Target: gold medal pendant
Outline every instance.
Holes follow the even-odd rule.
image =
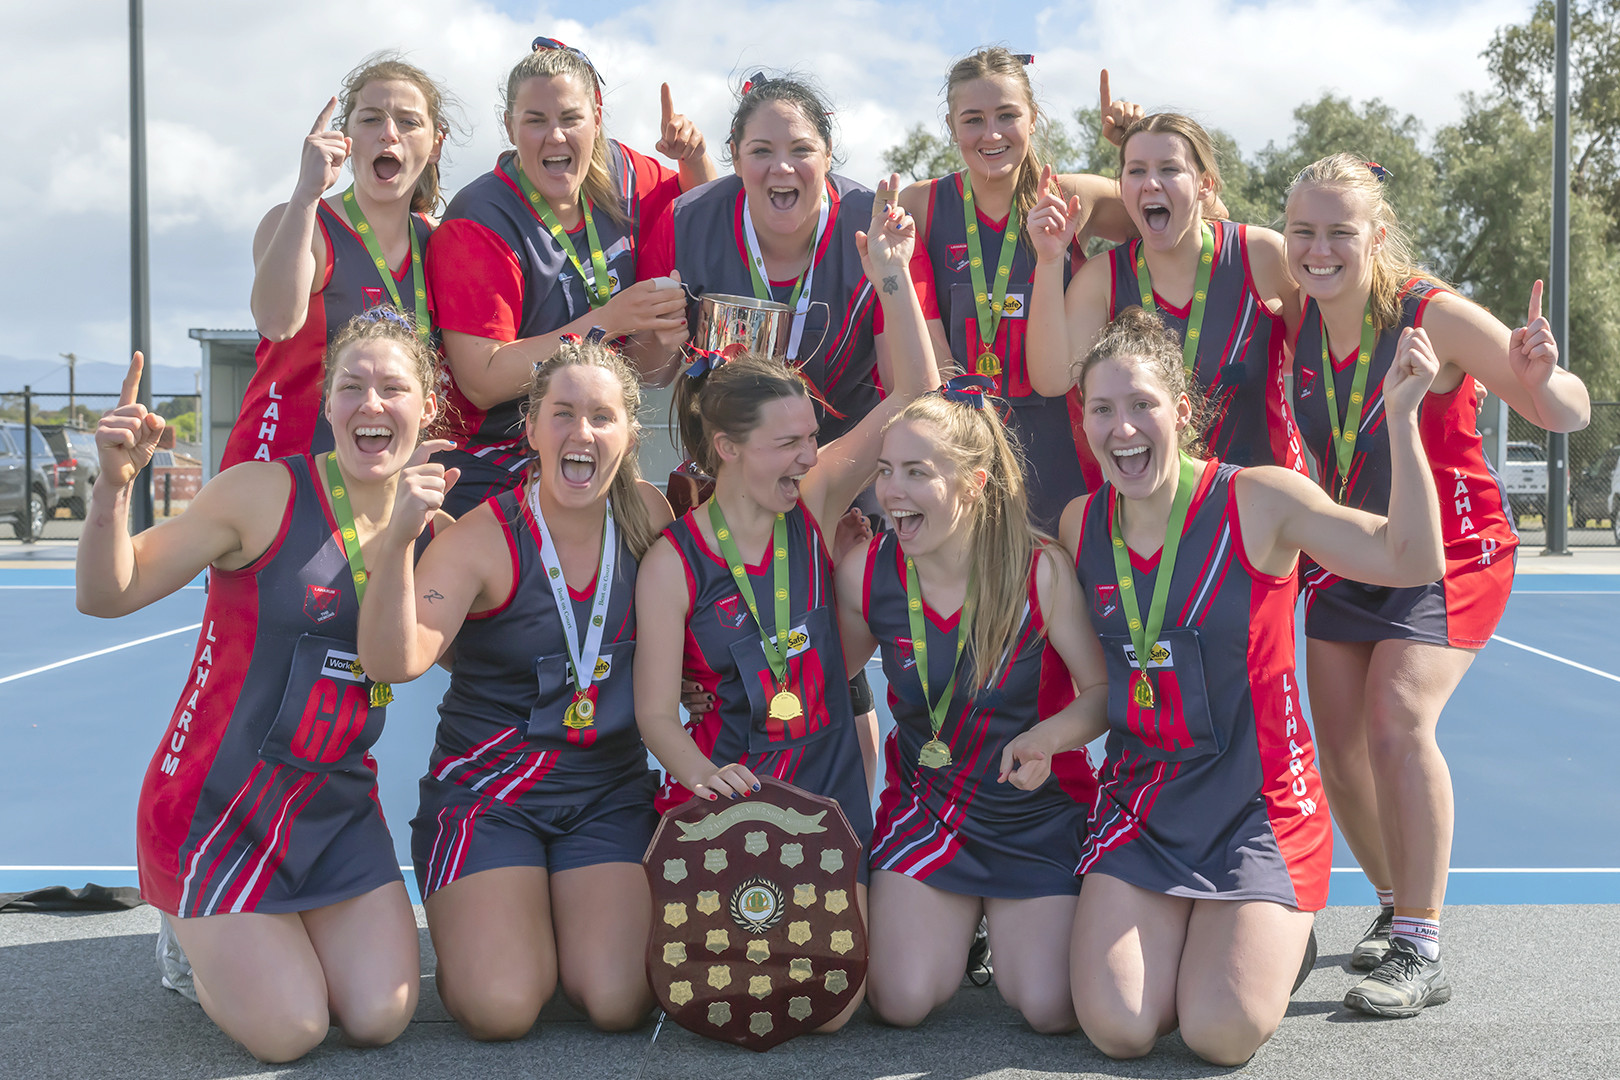
[[[1002,367],[999,358],[992,352],[987,350],[979,356],[976,362],[976,374],[983,376],[999,376],[1002,372]]]
[[[374,707],[385,707],[393,701],[394,697],[390,683],[374,683],[371,687],[369,693],[369,704]]]
[[[774,695],[769,703],[768,714],[770,719],[782,721],[797,719],[803,715],[803,706],[798,696],[792,691],[784,689]]]
[[[1155,708],[1155,695],[1149,676],[1144,672],[1139,672],[1137,681],[1132,692],[1135,703],[1142,708]]]
[[[563,722],[565,726],[571,729],[578,730],[592,726],[594,722],[594,704],[588,696],[580,695],[571,703],[565,713]]]
[[[952,757],[949,747],[942,741],[938,739],[932,739],[923,745],[919,752],[918,761],[921,766],[932,769],[947,768],[952,762]]]

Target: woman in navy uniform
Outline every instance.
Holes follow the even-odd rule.
[[[1029,524],[1022,464],[1009,444],[986,376],[961,376],[909,404],[887,428],[878,465],[877,498],[896,527],[844,558],[837,573],[842,635],[851,669],[880,649],[896,724],[886,743],[886,779],[871,848],[870,998],[875,1012],[887,1022],[912,1027],[955,994],[980,917],[987,917],[998,991],[1040,1032],[1062,1032],[1076,1026],[1066,954],[1080,881],[1073,874],[1085,832],[1086,807],[1071,799],[1049,772],[1056,751],[1082,745],[1106,731],[1104,663],[1064,555]],[[1048,642],[1079,677],[1082,692],[1068,706],[1043,720],[1037,708],[1042,661]]]
[[[1217,459],[1240,466],[1274,464],[1305,471],[1283,388],[1284,346],[1289,330],[1299,323],[1298,290],[1285,268],[1282,236],[1271,230],[1222,220],[1221,179],[1213,145],[1205,129],[1184,115],[1159,113],[1131,122],[1120,141],[1120,194],[1139,237],[1088,263],[1066,284],[1063,259],[1078,221],[1072,203],[1048,194],[1031,215],[1030,229],[1038,257],[1028,350],[1032,382],[1041,391],[1052,394],[1074,384],[1074,364],[1109,320],[1133,305],[1155,312],[1182,342],[1184,363],[1211,404],[1210,446]]]
[[[420,521],[435,516],[448,481],[442,468],[425,462],[435,443],[417,444],[437,411],[435,358],[406,316],[383,307],[353,320],[328,351],[325,414],[336,439],[334,453],[239,464],[208,482],[184,514],[136,536],[128,533],[129,487],[155,450],[164,422],[134,402],[141,361],[136,353],[118,407],[104,417],[96,433],[103,466],[77,557],[78,604],[84,612],[109,618],[140,609],[183,586],[208,567],[212,584],[189,677],[142,786],[136,829],[142,896],[161,910],[193,965],[198,999],[212,1020],[262,1061],[292,1061],[322,1041],[334,1020],[352,1042],[385,1044],[402,1033],[416,1005],[419,977],[416,925],[376,794],[376,763],[368,750],[380,734],[389,691],[358,664],[354,638],[368,561],[376,558],[399,492],[408,492]]]
[[[1035,137],[1041,114],[1025,67],[1034,59],[996,46],[978,50],[954,64],[946,81],[947,124],[965,167],[951,176],[914,183],[901,192],[901,203],[917,218],[922,239],[912,264],[939,363],[993,378],[996,393],[1011,406],[1007,430],[1024,456],[1030,510],[1037,526],[1051,531],[1067,502],[1087,490],[1087,472],[1096,473],[1085,452],[1068,386],[1047,397],[1034,387],[1025,352],[1037,258],[1027,220],[1044,194],[1060,191],[1063,205],[1073,207],[1076,233],[1059,257],[1064,284],[1085,261],[1084,244],[1091,236],[1121,242],[1130,226],[1114,179],[1086,174],[1056,174],[1040,160]],[[1139,106],[1110,100],[1106,72],[1101,73],[1103,134],[1115,138],[1142,112]]]
[[[864,845],[873,824],[834,609],[833,571],[821,521],[839,516],[873,474],[882,426],[903,404],[938,383],[921,314],[906,269],[914,239],[914,225],[902,209],[886,207],[872,224],[872,238],[856,233],[869,278],[876,282],[898,342],[890,394],[842,438],[818,450],[810,388],[797,372],[768,357],[700,355],[677,386],[676,408],[688,452],[717,479],[712,497],[668,528],[647,553],[636,591],[641,640],[636,659],[636,714],[645,742],[667,771],[660,809],[693,795],[709,799],[746,797],[756,789],[758,772],[835,799]],[[715,697],[715,707],[683,727],[675,706],[683,674]],[[864,859],[858,893],[865,912]]]
[[[1201,397],[1187,377],[1180,346],[1156,318],[1134,308],[1120,316],[1090,351],[1080,371],[1087,435],[1108,484],[1066,510],[1061,530],[1103,645],[1109,676],[1107,753],[1079,870],[1085,877],[1075,920],[1072,954],[1073,991],[1081,1025],[1092,1042],[1113,1058],[1145,1056],[1159,1036],[1178,1028],[1189,1048],[1221,1066],[1244,1063],[1276,1030],[1300,972],[1315,913],[1327,899],[1332,830],[1300,704],[1293,654],[1297,559],[1302,548],[1340,571],[1398,586],[1426,580],[1441,566],[1439,517],[1417,430],[1417,409],[1437,366],[1423,341],[1407,341],[1384,383],[1396,479],[1387,517],[1337,505],[1304,475],[1272,466],[1244,469],[1200,456]]]
[[[1352,954],[1352,967],[1373,972],[1344,999],[1349,1006],[1379,1016],[1406,1016],[1449,999],[1451,989],[1439,959],[1439,914],[1443,905],[1454,817],[1449,774],[1434,734],[1440,714],[1480,648],[1489,640],[1509,598],[1518,541],[1500,482],[1485,458],[1477,425],[1481,382],[1532,423],[1556,431],[1578,430],[1590,419],[1587,391],[1579,379],[1557,365],[1557,347],[1540,312],[1540,281],[1531,291],[1527,325],[1511,331],[1486,310],[1453,293],[1417,265],[1386,197],[1383,168],[1344,153],[1315,162],[1296,177],[1286,206],[1289,267],[1308,299],[1295,348],[1294,403],[1305,443],[1319,462],[1322,483],[1336,501],[1377,514],[1390,504],[1392,442],[1377,384],[1410,336],[1429,341],[1442,366],[1418,416],[1428,468],[1435,478],[1446,553],[1444,573],[1415,588],[1396,589],[1322,565],[1304,567],[1309,678],[1314,725],[1324,747],[1323,779],[1341,829],[1379,895],[1380,912]]]
[[[631,365],[599,341],[564,341],[537,367],[528,398],[526,436],[534,457],[524,485],[486,500],[438,537],[414,569],[406,553],[422,520],[398,511],[361,624],[360,657],[391,678],[415,678],[454,645],[451,676],[413,830],[413,857],[438,960],[438,990],[452,1016],[476,1039],[516,1039],[527,1033],[557,986],[601,1029],[625,1029],[639,1024],[653,1004],[644,964],[652,901],[639,861],[653,833],[655,780],[636,728],[632,697],[637,561],[671,517],[663,496],[637,476],[639,382]]]
[[[392,305],[414,318],[422,335],[431,333],[422,259],[440,197],[438,164],[448,128],[446,94],[426,73],[394,56],[379,53],[347,75],[340,94],[326,103],[305,141],[293,197],[269,211],[260,224],[253,245],[255,269],[251,306],[261,339],[255,354],[255,369],[222,456],[221,470],[245,460],[268,461],[291,455],[331,451],[334,440],[320,403],[326,347],[355,315],[379,305]],[[328,198],[323,194],[337,182],[346,163],[354,177],[348,190]]]
[[[685,338],[682,292],[666,283],[638,280],[635,265],[646,234],[678,194],[715,176],[701,133],[684,116],[674,113],[667,83],[663,88],[661,153],[679,160],[678,173],[608,137],[603,127],[601,78],[583,53],[550,38],[536,38],[533,51],[507,75],[504,119],[514,149],[503,154],[493,170],[469,184],[452,200],[428,253],[428,278],[452,382],[447,402],[457,448],[443,459],[463,472],[449,508],[458,514],[521,482],[528,459],[519,411],[534,365],[555,351],[561,333],[584,335],[598,326],[614,340],[631,337],[630,349],[663,358]]]

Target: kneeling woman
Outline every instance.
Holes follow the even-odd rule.
[[[234,465],[207,484],[182,516],[131,538],[128,529],[129,486],[153,454],[164,422],[134,402],[141,358],[132,363],[119,405],[102,419],[96,435],[103,466],[79,548],[76,574],[79,610],[106,618],[126,614],[173,593],[209,567],[211,586],[191,676],[144,781],[138,809],[137,842],[143,898],[163,911],[193,967],[199,1002],[220,1027],[263,1061],[295,1060],[324,1039],[333,1020],[357,1044],[385,1044],[402,1033],[416,1006],[419,977],[417,928],[376,794],[376,763],[368,751],[381,732],[388,692],[356,663],[356,622],[368,564],[375,560],[400,488],[416,491],[423,521],[442,500],[445,477],[417,441],[436,413],[436,366],[411,321],[391,309],[377,309],[352,321],[328,349],[324,412],[335,436],[334,453]]]
[[[883,426],[904,404],[938,383],[921,310],[907,272],[916,230],[909,216],[897,208],[882,211],[870,237],[856,233],[868,277],[878,285],[896,347],[893,389],[852,430],[818,451],[812,394],[800,373],[768,357],[702,355],[679,381],[675,400],[688,453],[717,480],[712,497],[671,526],[648,552],[636,594],[643,641],[636,658],[636,714],[644,739],[669,775],[659,806],[673,806],[693,794],[710,799],[745,797],[757,789],[756,773],[774,776],[818,795],[836,798],[863,845],[871,835],[872,815],[846,682],[845,662],[833,605],[833,571],[821,524],[839,517],[874,474]],[[676,709],[683,669],[717,705],[684,729]],[[788,630],[804,635],[804,644],[790,648]],[[865,912],[865,862],[857,895]]]
[[[489,498],[435,540],[414,570],[406,553],[424,519],[400,506],[361,624],[361,659],[402,680],[420,675],[455,642],[452,673],[413,831],[413,857],[438,961],[437,987],[449,1011],[475,1039],[513,1039],[526,1034],[557,986],[602,1029],[622,1029],[638,1025],[654,1003],[643,967],[652,903],[639,861],[655,827],[654,784],[632,713],[631,666],[637,630],[633,602],[638,560],[671,516],[662,496],[637,476],[639,382],[628,364],[603,344],[571,338],[536,366],[529,393],[526,437],[534,454],[524,486]]]
[[[1422,331],[1405,334],[1384,385],[1393,479],[1388,518],[1336,504],[1305,476],[1274,466],[1245,469],[1189,456],[1198,450],[1197,394],[1189,386],[1179,346],[1153,317],[1134,309],[1121,315],[1091,350],[1080,369],[1087,438],[1108,483],[1098,494],[1070,504],[1061,526],[1102,641],[1109,674],[1108,749],[1080,868],[1085,877],[1076,915],[1072,952],[1073,990],[1081,1027],[1103,1052],[1122,1059],[1148,1054],[1157,1037],[1179,1027],[1188,1047],[1215,1064],[1241,1064],[1272,1035],[1284,1014],[1316,912],[1326,903],[1332,830],[1300,704],[1294,661],[1296,564],[1302,548],[1334,573],[1397,587],[1430,582],[1443,570],[1437,499],[1418,433],[1417,411],[1438,366]]]
[[[1029,525],[1024,476],[995,408],[985,403],[992,379],[965,375],[907,406],[884,434],[876,496],[896,527],[844,559],[838,570],[841,628],[851,670],[880,648],[897,726],[886,743],[886,782],[872,846],[870,998],[876,1013],[889,1024],[914,1025],[955,993],[980,916],[986,916],[1000,994],[1040,1032],[1060,1032],[1076,1026],[1066,956],[1079,884],[1073,873],[1084,834],[1086,810],[1049,778],[1052,754],[1081,746],[1106,730],[1106,671],[1066,560]],[[1077,679],[1080,695],[1057,714],[1041,722],[1036,708],[1042,658],[1048,641]]]

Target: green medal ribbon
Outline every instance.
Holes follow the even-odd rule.
[[[773,546],[774,550],[771,580],[774,596],[775,642],[766,631],[761,620],[753,587],[735,541],[717,500],[709,502],[709,516],[724,557],[741,594],[753,616],[764,645],[764,655],[778,686],[783,687],[786,681],[789,627],[788,551],[786,541],[785,514],[777,514],[773,527]]]
[[[587,274],[570,239],[550,206],[525,175],[520,165],[515,165],[513,170],[522,192],[538,220],[545,226],[580,276],[586,288],[587,300],[593,309],[603,306],[611,297],[612,287],[606,261],[592,214],[591,200],[581,190],[580,197],[593,274]]]
[[[355,189],[352,183],[342,196],[342,203],[351,224],[360,237],[395,307],[402,311],[407,310],[402,302],[395,281],[370,225],[355,196]],[[418,334],[424,342],[428,340],[431,329],[418,236],[413,222],[407,220],[407,230],[409,234],[412,284],[415,295],[415,323]]]
[[[1202,246],[1199,266],[1195,278],[1195,285],[1183,347],[1184,368],[1190,373],[1194,370],[1212,271],[1214,248],[1213,231],[1207,222],[1202,225]],[[1156,313],[1152,283],[1146,263],[1143,241],[1138,241],[1136,272],[1143,311],[1151,314]]]
[[[1351,387],[1351,394],[1342,422],[1337,403],[1336,380],[1329,350],[1328,332],[1319,312],[1323,378],[1333,446],[1340,483],[1337,502],[1345,503],[1351,467],[1365,401],[1365,389],[1376,337],[1370,298],[1364,313],[1358,357]]]
[[[336,453],[325,454],[326,473],[331,491],[331,500],[340,528],[340,541],[350,566],[358,602],[363,602],[368,577],[349,499],[342,475],[338,467]],[[393,699],[390,683],[373,682],[370,692],[370,705],[379,707],[388,705]],[[352,669],[355,675],[364,677],[364,672],[356,660]]]
[[[963,173],[963,207],[969,262],[976,307],[976,327],[983,351],[976,365],[976,373],[982,375],[1000,375],[1000,364],[992,349],[1002,316],[1021,223],[1016,204],[1010,208],[1005,228],[995,277],[993,299],[987,288],[975,201],[970,175]]]
[[[971,631],[976,607],[976,570],[970,569],[966,595],[957,620],[955,657],[951,677],[938,701],[932,701],[928,680],[928,651],[919,578],[911,558],[906,557],[906,575],[907,610],[917,673],[929,712],[933,741],[938,741],[956,686],[960,659]]]
[[[1155,696],[1147,665],[1165,659],[1157,642],[1163,626],[1169,590],[1181,539],[1192,496],[1198,480],[1199,463],[1185,454],[1181,454],[1175,495],[1168,521],[1147,622],[1143,623],[1134,585],[1134,574],[1123,537],[1121,497],[1115,489],[1110,533],[1113,558],[1121,603],[1126,616],[1140,677],[1133,691],[1137,704],[1145,708],[1154,707]]]

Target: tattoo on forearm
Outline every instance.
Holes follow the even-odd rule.
[[[899,290],[898,279],[897,275],[889,275],[884,277],[882,284],[882,289],[885,294],[893,294]]]
[[[430,603],[444,599],[443,594],[435,590],[430,590],[422,597]]]

